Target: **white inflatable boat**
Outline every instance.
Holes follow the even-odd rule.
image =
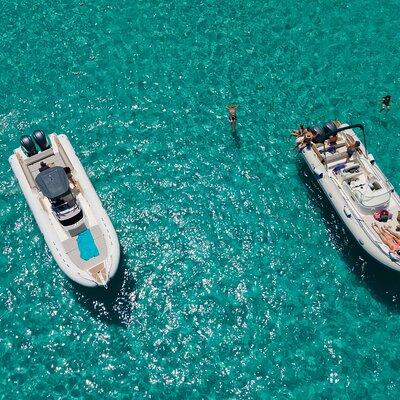
[[[314,127],[309,130],[323,139],[316,143],[309,142],[301,152],[310,169],[340,217],[362,248],[379,262],[395,270],[400,271],[400,240],[396,241],[395,234],[400,238],[399,224],[400,199],[394,188],[377,165],[372,155],[368,154],[367,150],[352,128],[359,128],[364,132],[363,125],[348,125],[333,121],[322,127]],[[379,234],[382,230],[394,239],[388,244]],[[329,138],[333,134],[337,139],[336,145],[330,145]],[[358,142],[358,149],[354,150],[354,142]]]
[[[81,164],[75,153],[69,139],[64,135],[51,134],[48,139],[42,131],[37,131],[31,136],[21,136],[21,147],[17,148],[8,160],[17,179],[28,204],[51,252],[58,265],[69,278],[77,283],[88,287],[105,286],[117,271],[120,255],[120,249],[118,239],[113,226]]]

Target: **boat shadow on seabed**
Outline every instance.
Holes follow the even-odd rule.
[[[135,282],[131,271],[126,266],[126,261],[122,249],[121,250],[120,261],[118,269],[116,274],[108,284],[107,289],[103,287],[90,288],[79,285],[72,281],[72,283],[77,300],[89,310],[93,316],[107,323],[127,327],[131,322],[132,318],[131,314],[136,302]]]
[[[375,297],[389,308],[400,313],[400,272],[395,271],[381,264],[375,260],[361,248],[354,237],[347,229],[319,186],[305,164],[302,160],[298,160],[298,170],[299,178],[307,188],[311,201],[319,208],[322,218],[328,229],[331,238],[335,245],[335,248],[339,249],[346,263],[359,280],[367,285]]]

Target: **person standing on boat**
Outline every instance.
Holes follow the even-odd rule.
[[[389,111],[390,109],[391,96],[389,95],[385,95],[387,96],[383,96],[381,100],[381,108],[380,112],[382,112],[384,110]]]
[[[347,158],[345,162],[349,162],[354,153],[358,151],[361,152],[360,144],[361,144],[358,140],[356,141],[355,142],[353,138],[352,141],[348,146],[347,144]]]

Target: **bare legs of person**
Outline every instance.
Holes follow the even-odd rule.
[[[384,244],[388,246],[391,251],[396,251],[399,247],[399,245],[397,241],[388,233],[383,229],[379,227],[378,227],[376,223],[372,223],[372,227],[374,230],[378,235]]]
[[[381,228],[388,234],[400,245],[400,235],[394,232],[387,226],[383,227],[385,228]]]

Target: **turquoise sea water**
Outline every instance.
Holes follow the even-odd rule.
[[[397,190],[399,162],[399,17],[397,1],[319,1],[315,2],[247,1],[80,1],[56,2],[4,1],[0,15],[1,37],[0,184],[1,264],[0,293],[0,399],[185,399],[297,399],[302,398],[397,399],[400,392],[400,275],[384,269],[358,250],[293,149],[288,133],[299,124],[323,123],[332,118],[367,126],[369,148]],[[112,219],[120,239],[123,255],[119,275],[107,291],[91,292],[73,285],[56,266],[6,162],[21,135],[37,129],[67,133]],[[232,101],[238,104],[238,136],[231,137],[225,106]],[[379,113],[378,98],[388,93],[394,97],[390,113]]]

